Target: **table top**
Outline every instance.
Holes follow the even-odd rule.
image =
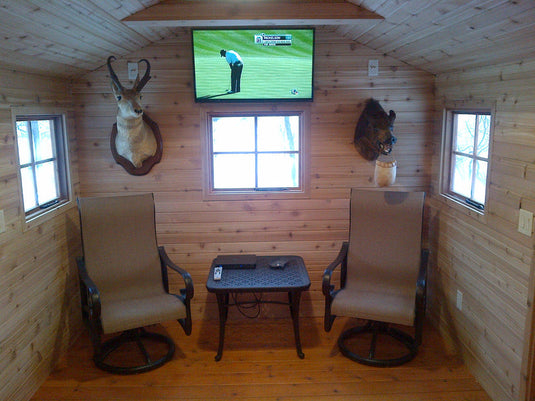
[[[212,262],[206,285],[209,292],[217,293],[240,292],[277,292],[286,291],[305,290],[310,287],[310,280],[303,260],[300,256],[290,255],[282,255],[280,256],[257,256],[256,261],[256,267],[252,269],[223,269],[221,280],[217,281],[213,280],[213,275],[215,264],[216,263]],[[286,267],[278,269],[269,266],[275,261],[280,261],[287,262]]]

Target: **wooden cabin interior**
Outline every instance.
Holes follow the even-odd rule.
[[[425,226],[429,253],[427,323],[460,358],[493,401],[535,400],[533,321],[535,254],[531,224],[535,210],[535,3],[530,0],[225,0],[85,0],[2,0],[0,12],[0,250],[0,400],[29,400],[84,333],[75,258],[82,255],[77,197],[154,192],[158,244],[165,246],[171,259],[191,273],[195,287],[192,309],[194,325],[217,320],[217,303],[204,285],[211,262],[218,254],[253,253],[260,255],[297,254],[305,261],[312,284],[301,300],[301,318],[305,328],[315,321],[320,332],[323,313],[322,273],[348,238],[350,188],[359,187],[374,188],[374,164],[360,156],[353,144],[354,129],[367,99],[376,98],[386,110],[395,110],[397,177],[394,186],[426,191]],[[315,28],[314,95],[313,102],[208,104],[194,102],[191,27],[242,26],[311,26]],[[205,136],[203,130],[206,111],[225,109],[241,111],[306,111],[306,196],[239,196],[217,199],[207,195]],[[29,220],[23,208],[14,114],[54,112],[65,114],[71,187],[69,203]],[[110,133],[118,112],[105,60],[114,54],[114,68],[123,82],[129,82],[126,74],[127,62],[149,59],[152,78],[142,91],[145,112],[159,125],[163,141],[163,157],[146,175],[134,176],[114,161],[110,149]],[[445,109],[490,109],[492,124],[485,207],[482,212],[444,195],[442,182],[443,138]],[[287,311],[266,307],[260,320],[286,318]],[[528,234],[519,232],[520,210],[529,217]],[[378,60],[378,74],[369,76],[369,60]]]

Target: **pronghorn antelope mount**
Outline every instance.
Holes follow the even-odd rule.
[[[161,138],[157,125],[144,114],[141,102],[141,90],[151,78],[150,73],[150,63],[145,58],[138,61],[146,64],[146,70],[141,80],[138,73],[132,89],[127,89],[121,84],[111,65],[115,57],[111,56],[106,60],[110,76],[112,92],[115,96],[118,107],[116,128],[112,132],[111,145],[113,154],[117,162],[123,166],[130,174],[139,175],[146,174],[155,163],[159,162],[161,155]]]

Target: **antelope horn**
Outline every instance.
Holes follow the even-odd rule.
[[[122,90],[124,88],[123,87],[120,82],[111,65],[111,61],[115,60],[117,59],[113,56],[109,56],[107,60],[107,64],[110,75],[111,80],[116,84],[118,88]]]
[[[147,67],[144,75],[136,87],[136,92],[140,92],[142,89],[151,78],[150,73],[150,69],[151,69],[149,61],[146,59],[140,59],[137,63],[143,62],[141,61],[145,62]]]

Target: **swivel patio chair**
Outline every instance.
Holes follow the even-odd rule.
[[[360,190],[352,189],[350,203],[350,231],[349,242],[344,243],[337,257],[324,271],[322,288],[325,299],[324,329],[329,332],[337,316],[357,318],[362,324],[344,331],[337,340],[342,355],[361,363],[374,366],[396,366],[410,361],[416,354],[422,338],[422,327],[425,310],[427,250],[422,249],[422,220],[424,200],[424,192],[407,192],[386,190]],[[340,284],[337,289],[331,282],[332,273],[340,265]],[[414,326],[414,335],[409,334],[404,326]],[[368,341],[364,347],[358,341]],[[389,337],[395,341],[384,341]]]
[[[191,333],[192,325],[190,305],[194,292],[191,276],[171,261],[162,247],[157,247],[154,200],[152,194],[122,196],[78,198],[82,234],[83,258],[77,259],[79,275],[83,317],[89,328],[94,350],[93,359],[97,367],[114,373],[127,374],[144,372],[161,366],[172,358],[175,350],[175,344],[169,336],[147,331],[144,327],[176,319],[181,324],[187,336]],[[168,270],[179,274],[184,283],[178,294],[169,294]],[[115,356],[128,346],[127,357]],[[103,342],[101,337],[121,333]],[[135,349],[134,344],[138,344],[139,352]]]

